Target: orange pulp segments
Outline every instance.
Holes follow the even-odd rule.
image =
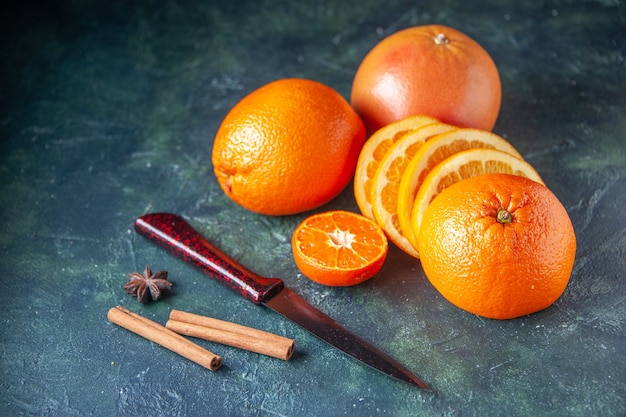
[[[302,273],[310,279],[320,284],[332,286],[348,286],[360,283],[374,276],[383,266],[388,250],[388,244],[387,239],[381,227],[372,220],[355,213],[344,211],[331,211],[313,215],[304,220],[295,230],[292,237],[292,249],[295,262]]]

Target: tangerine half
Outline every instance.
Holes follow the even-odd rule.
[[[363,282],[373,277],[382,268],[388,252],[388,242],[385,234],[381,227],[374,221],[356,213],[338,210],[320,213],[311,216],[304,220],[296,229],[292,236],[292,251],[297,266],[304,275],[317,283],[329,286],[352,286]]]

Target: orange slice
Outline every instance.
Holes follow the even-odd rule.
[[[510,154],[522,159],[521,155],[508,141],[496,134],[488,131],[468,128],[464,128],[443,133],[432,138],[422,147],[418,151],[408,163],[403,176],[397,190],[397,216],[400,229],[405,238],[415,249],[417,245],[417,235],[414,234],[412,225],[411,214],[416,196],[420,187],[426,176],[436,165],[453,154],[469,149],[478,148],[496,149]]]
[[[497,173],[503,173],[516,175],[528,178],[542,184],[543,182],[539,175],[531,165],[522,159],[505,152],[492,149],[478,148],[460,152],[453,155],[436,165],[425,177],[415,199],[411,215],[412,225],[414,236],[419,236],[419,231],[425,211],[436,196],[449,186],[462,180],[482,174]]]
[[[444,132],[455,130],[455,126],[442,123],[432,123],[405,134],[391,147],[379,165],[374,176],[370,193],[374,218],[386,233],[389,239],[401,249],[411,255],[417,257],[417,252],[407,238],[403,235],[397,213],[398,191],[402,177],[410,160],[429,139]]]
[[[358,214],[345,211],[331,211],[313,215],[304,220],[296,229],[292,237],[292,249],[295,262],[302,273],[311,280],[324,285],[333,286],[349,286],[361,283],[371,278],[382,268],[388,252],[388,241],[381,227],[372,220]]]
[[[362,214],[370,219],[374,219],[370,196],[371,184],[377,168],[386,153],[397,140],[406,133],[428,124],[438,121],[430,116],[418,115],[414,115],[400,120],[390,124],[378,130],[367,140],[360,153],[357,164],[354,179],[354,192],[356,201]]]

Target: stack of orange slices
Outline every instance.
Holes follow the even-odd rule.
[[[464,179],[483,174],[494,173],[506,173],[522,176],[543,184],[542,180],[535,170],[506,139],[489,131],[470,128],[461,128],[443,123],[429,116],[411,116],[388,125],[374,133],[366,143],[359,156],[354,181],[354,192],[357,203],[363,215],[377,222],[396,246],[414,257],[419,258],[419,243],[417,238],[424,213],[432,200],[447,187]]]

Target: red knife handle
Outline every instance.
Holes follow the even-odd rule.
[[[136,232],[169,251],[169,252],[201,269],[205,274],[238,293],[250,301],[259,304],[267,300],[282,289],[284,284],[280,279],[262,277],[252,272],[217,249],[210,243],[184,219],[178,215],[167,213],[151,213],[140,217],[136,220],[134,225]]]

